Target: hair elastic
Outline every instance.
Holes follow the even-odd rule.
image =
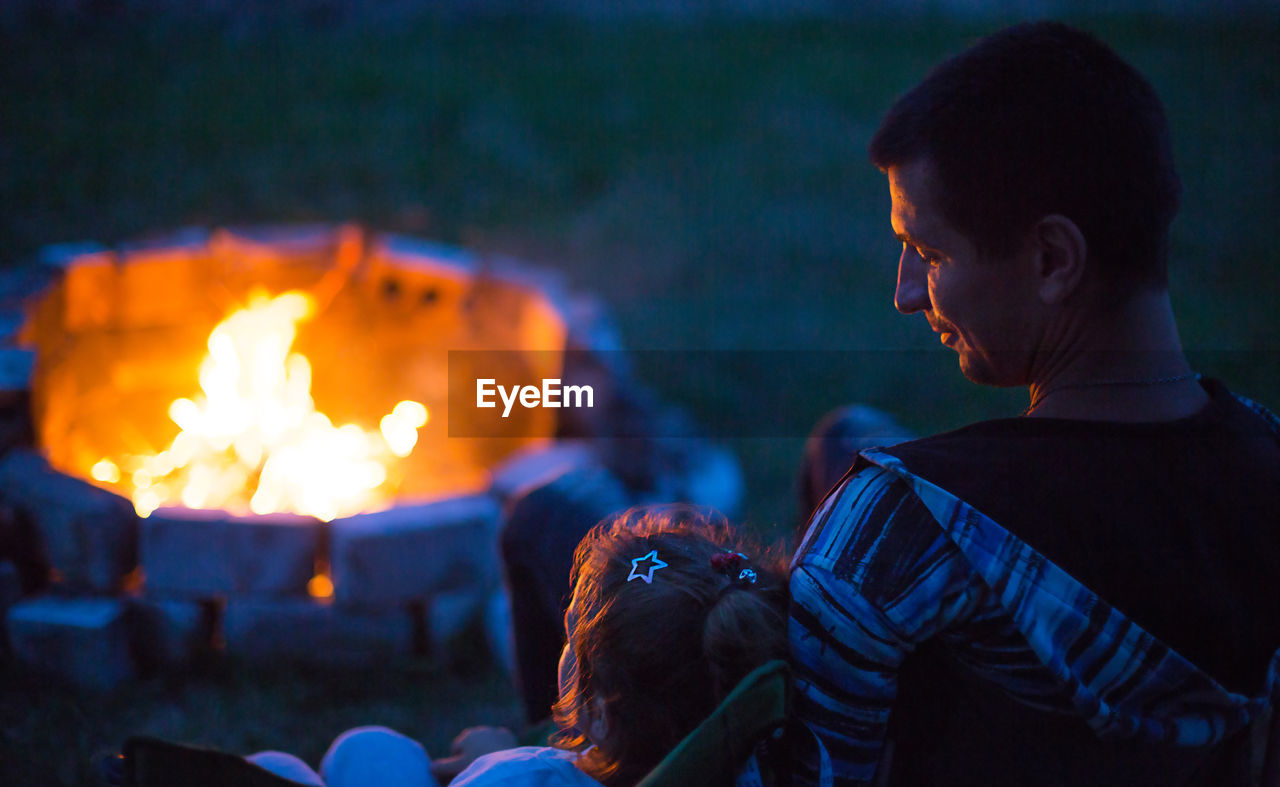
[[[715,571],[726,574],[730,574],[735,571],[738,571],[743,564],[750,559],[742,552],[726,551],[714,554],[710,558],[710,565]]]
[[[749,584],[755,584],[758,577],[757,572],[746,565],[749,560],[748,556],[740,552],[727,551],[714,554],[710,557],[710,564],[714,570],[727,576],[732,580]]]

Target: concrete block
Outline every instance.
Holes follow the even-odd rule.
[[[19,601],[22,596],[22,587],[20,573],[16,565],[8,560],[0,561],[0,620],[8,608]]]
[[[492,468],[490,493],[504,503],[532,487],[540,485],[566,472],[583,466],[599,464],[599,459],[586,441],[558,440],[544,446],[537,446],[517,451]]]
[[[101,330],[113,325],[117,314],[119,271],[116,255],[109,253],[90,253],[73,258],[67,262],[62,287],[65,300],[62,309],[63,328],[70,333]]]
[[[0,497],[15,510],[35,523],[47,561],[61,574],[62,581],[68,589],[113,593],[137,561],[138,519],[131,503],[126,499],[79,479],[54,471],[42,457],[32,450],[12,450],[0,460]]]
[[[0,347],[0,447],[33,446],[33,434],[31,418],[30,393],[35,357],[35,350]],[[0,323],[0,332],[5,329]],[[5,340],[0,336],[0,342]]]
[[[11,343],[18,333],[25,318],[25,306],[29,300],[42,293],[60,274],[54,266],[34,264],[19,264],[5,267],[0,273],[0,323],[5,327],[4,340],[6,344]]]
[[[31,397],[29,391],[20,389],[7,389],[0,382],[0,455],[11,449],[17,448],[34,449],[35,443],[35,435],[31,415]],[[3,499],[3,492],[0,492],[0,499]]]
[[[0,392],[29,391],[35,358],[35,350],[8,348],[0,348]]]
[[[37,259],[40,264],[59,270],[63,270],[69,267],[82,257],[87,256],[109,254],[109,249],[96,241],[81,241],[47,245],[41,248],[37,254]]]
[[[3,300],[3,282],[0,280],[0,345],[9,346],[17,344],[20,340],[26,320],[26,316],[22,308],[17,306],[5,306]]]
[[[425,601],[426,633],[432,646],[448,643],[462,633],[474,622],[482,620],[485,612],[489,594],[489,588],[469,588],[463,590],[442,592],[431,596]]]
[[[573,551],[580,539],[603,518],[628,508],[632,503],[632,497],[617,477],[604,467],[589,465],[565,472],[527,488],[505,508],[505,519],[500,537],[501,550],[508,562],[507,568],[518,565],[539,575],[541,587],[567,587]],[[540,555],[544,558],[531,565],[527,555]],[[545,558],[552,553],[558,558],[554,562]],[[555,543],[555,549],[546,548],[547,543]]]
[[[40,533],[31,518],[18,512],[13,506],[3,501],[4,491],[0,489],[0,554],[6,562],[15,568],[21,594],[32,594],[50,582],[52,572]]]
[[[381,605],[419,599],[433,593],[463,588],[490,587],[497,579],[496,530],[500,513],[498,503],[487,495],[451,498],[427,504],[398,507],[381,512],[363,514],[330,523],[330,566],[337,603],[347,605]]]
[[[184,321],[208,311],[208,298],[203,273],[208,268],[207,255],[201,247],[176,246],[135,251],[127,255],[117,270],[117,298],[116,311],[120,327],[125,329],[166,328],[182,325]],[[164,293],[164,297],[156,297],[158,293]]]
[[[125,242],[117,246],[117,251],[127,258],[132,255],[153,251],[183,250],[193,254],[202,251],[208,245],[211,235],[207,228],[196,226],[185,226],[166,230],[160,230]]]
[[[365,297],[379,304],[381,318],[393,317],[401,324],[414,329],[446,329],[453,333],[463,327],[456,323],[473,286],[474,264],[468,253],[431,243],[400,238],[378,241],[366,261],[358,284],[365,289]]]
[[[213,615],[207,604],[197,601],[142,598],[133,601],[131,624],[131,641],[140,666],[147,669],[179,667],[189,664],[196,656],[211,650],[213,641]]]
[[[41,597],[22,601],[10,608],[7,617],[7,630],[14,655],[22,663],[83,688],[102,690],[109,689],[134,678],[136,670],[130,647],[126,602],[112,599],[76,599]]]
[[[372,255],[373,260],[397,269],[446,270],[453,276],[470,276],[476,272],[478,263],[474,254],[461,248],[409,236],[386,234],[379,238]]]
[[[8,561],[2,561],[0,565],[0,621],[6,620],[9,609],[21,600],[22,594],[21,578],[17,566]],[[7,632],[0,626],[0,654],[8,653],[8,643]]]
[[[497,588],[491,594],[486,605],[484,623],[487,643],[498,664],[503,668],[508,676],[512,677],[516,675],[516,661],[511,604],[505,588]]]
[[[319,224],[300,224],[296,225],[249,225],[222,227],[219,240],[259,249],[267,253],[303,255],[320,255],[329,253],[339,241],[342,226]]]
[[[415,636],[415,623],[407,605],[399,605],[376,609],[353,610],[307,598],[291,599],[232,598],[227,601],[223,614],[223,629],[227,654],[256,663],[298,663],[345,666],[377,665],[390,658],[406,658],[412,655]]]
[[[363,234],[359,228],[352,225],[315,225],[283,226],[261,225],[218,229],[211,235],[208,247],[215,269],[222,269],[218,279],[233,291],[247,291],[255,284],[266,286],[273,291],[316,286],[326,270],[336,267],[348,271],[362,258]]]
[[[307,583],[313,575],[318,551],[322,540],[322,524],[314,518],[289,514],[238,517],[220,511],[177,508],[160,508],[142,521],[139,553],[147,590],[150,594],[202,597],[249,593],[272,594],[305,594]]]

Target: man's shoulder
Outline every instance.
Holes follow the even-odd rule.
[[[1011,461],[1009,457],[1026,450],[1028,433],[1025,424],[1018,419],[1005,418],[978,422],[956,429],[881,448],[875,450],[897,460],[909,473],[948,488],[960,479],[989,478],[999,475],[1002,467]],[[855,473],[874,467],[876,463],[861,457],[854,467]]]
[[[928,524],[932,519],[913,491],[909,482],[896,470],[890,470],[860,454],[847,472],[815,509],[807,527],[807,536],[801,545],[802,549],[819,537],[829,543],[846,541],[857,532],[865,533],[870,526],[880,530],[894,523],[900,528],[906,524]],[[1007,428],[998,421],[988,421],[974,424],[955,430],[875,449],[898,460],[915,475],[916,467],[933,467],[942,464],[962,465],[967,457],[983,454],[978,449],[999,437]]]
[[[827,497],[814,513],[796,555],[796,564],[820,565],[846,580],[861,576],[874,562],[885,561],[896,570],[911,562],[913,557],[930,551],[943,534],[933,516],[908,483],[893,472],[871,465],[855,465],[854,469]],[[872,570],[869,575],[879,575],[879,570]]]
[[[1257,431],[1280,438],[1280,419],[1275,412],[1260,403],[1240,394],[1231,392],[1219,380],[1204,380],[1202,384],[1216,401],[1222,401],[1222,407],[1229,414],[1234,413],[1239,421]]]
[[[1015,438],[1025,433],[1018,418],[1003,418],[976,422],[962,427],[877,449],[898,458],[909,465],[909,460],[924,458],[963,458],[977,448],[991,445],[997,441]]]
[[[1263,405],[1232,392],[1219,380],[1205,377],[1200,381],[1210,397],[1210,404],[1192,417],[1169,422],[1133,423],[1024,418],[1002,418],[977,422],[957,429],[878,449],[900,461],[911,473],[958,493],[968,491],[969,487],[989,488],[993,480],[1009,475],[1022,478],[1054,465],[1056,460],[1107,462],[1106,458],[1142,445],[1162,444],[1171,447],[1189,441],[1199,441],[1210,435],[1238,444],[1280,441],[1280,418]]]

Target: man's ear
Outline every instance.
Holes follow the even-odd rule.
[[[1040,219],[1032,229],[1030,239],[1037,257],[1038,292],[1042,301],[1047,304],[1060,304],[1077,291],[1084,276],[1087,254],[1087,243],[1081,231],[1074,221],[1060,214],[1051,214]]]
[[[587,727],[584,731],[588,740],[597,745],[608,737],[609,727],[605,704],[602,698],[594,695],[589,702],[587,708]]]

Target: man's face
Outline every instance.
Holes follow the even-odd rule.
[[[1024,254],[1000,260],[980,259],[972,243],[945,220],[934,199],[935,175],[928,160],[916,160],[887,170],[892,201],[891,226],[903,245],[899,260],[895,307],[904,314],[923,312],[933,330],[940,334],[941,342],[957,352],[962,373],[972,382],[1000,386],[1027,384],[1029,369],[1039,325],[1034,267]]]

